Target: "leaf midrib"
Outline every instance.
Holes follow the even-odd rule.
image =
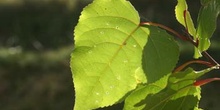
[[[119,52],[123,47],[126,42],[131,38],[132,38],[132,35],[142,26],[138,25],[131,31],[130,35],[129,33],[128,35],[120,45],[119,47],[110,59],[106,64],[106,65],[103,70],[103,71],[99,73],[101,73],[100,76],[97,76],[98,79],[97,80],[94,84],[94,86],[91,91],[93,91],[90,93],[94,93],[93,92],[95,88],[95,84],[96,86],[98,82],[99,83],[102,85],[102,83],[100,81],[101,77],[105,76],[103,74],[107,73],[104,71],[107,71],[109,68],[109,66],[117,56]],[[87,94],[88,97],[90,94]],[[102,86],[103,90],[104,90],[104,89]],[[104,104],[99,104],[102,105]],[[102,99],[103,101],[103,98]]]

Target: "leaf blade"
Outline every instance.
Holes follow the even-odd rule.
[[[205,0],[201,0],[202,5],[203,5],[200,10],[199,13],[197,21],[198,23],[197,31],[197,35],[199,39],[199,44],[198,48],[200,52],[207,50],[210,46],[210,40],[209,40],[213,34],[216,28],[216,24],[217,18],[219,14],[220,10],[220,0],[208,0],[210,1]]]
[[[175,8],[175,13],[177,21],[185,27],[191,36],[193,36],[193,37],[195,41],[197,37],[196,36],[196,30],[192,19],[189,10],[188,12],[188,7],[186,1],[184,0],[178,0],[178,2]]]
[[[186,71],[176,73],[169,76],[169,78],[161,81],[161,83],[165,83],[165,86],[161,86],[158,90],[158,87],[153,84],[146,85],[140,89],[136,91],[133,92],[125,101],[125,109],[123,110],[140,110],[144,109],[149,110],[171,110],[169,109],[175,110],[180,109],[180,108],[184,110],[195,109],[199,109],[198,106],[199,99],[201,98],[200,93],[200,87],[193,86],[194,81],[199,77],[210,71],[215,68],[210,68],[200,71],[194,71],[193,69],[189,68],[185,70]],[[157,84],[158,83],[159,81],[155,83]]]
[[[141,60],[142,50],[147,41],[149,30],[145,28],[139,26],[139,18],[138,14],[129,2],[124,0],[96,0],[84,9],[77,25],[74,31],[75,33],[75,48],[71,56],[71,70],[73,74],[73,77],[76,94],[76,97],[74,109],[79,110],[95,109],[101,107],[109,106],[116,103],[122,99],[128,92],[136,88],[137,84],[146,82],[146,78],[141,67]]]
[[[150,83],[154,82],[158,80],[164,76],[168,74],[172,71],[176,64],[179,58],[179,48],[177,44],[171,35],[167,34],[166,31],[160,29],[156,27],[149,27],[150,31],[150,32],[147,44],[145,46],[143,51],[142,66],[145,73],[147,75],[148,83]]]

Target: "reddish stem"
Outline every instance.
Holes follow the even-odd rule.
[[[188,40],[189,38],[188,42],[189,40],[194,46],[198,47],[198,38],[195,42],[193,38],[190,34],[189,34],[187,20],[186,21],[187,16],[186,13],[187,15],[188,10],[184,10],[183,15],[184,16],[185,28],[188,35]]]
[[[190,37],[186,37],[179,34],[179,33],[172,29],[164,25],[158,23],[148,22],[143,22],[139,24],[142,25],[150,25],[157,26],[163,29],[164,29],[169,32],[173,34],[179,38],[185,41],[188,41],[196,47],[198,48],[198,41],[199,40],[195,41]],[[202,54],[203,55],[209,60],[212,65],[212,66],[216,66],[216,64],[219,68],[219,63],[218,65],[217,61],[213,60],[215,59],[213,58],[205,51],[203,51]],[[184,10],[184,17],[185,17],[185,13],[186,13]],[[183,18],[185,19],[187,18]]]
[[[148,22],[143,22],[139,24],[142,25],[150,25],[157,26],[168,31],[169,32],[170,32],[176,36],[183,40],[189,40],[187,38],[181,35],[177,32],[170,28],[164,25],[158,23]]]
[[[183,14],[184,16],[185,28],[188,34],[188,28],[187,24],[186,17],[187,10],[184,10]]]
[[[187,66],[191,64],[196,63],[205,65],[209,67],[216,66],[211,64],[213,63],[211,63],[206,61],[200,60],[191,60],[193,61],[189,61],[183,64],[174,70],[173,73],[174,73],[178,72],[182,70]]]
[[[193,83],[194,86],[201,86],[214,81],[220,81],[220,78],[208,78],[210,79],[199,80]]]

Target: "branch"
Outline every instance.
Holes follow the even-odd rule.
[[[203,51],[202,54],[204,56],[215,66],[220,67],[220,66],[216,60],[211,56],[209,54],[207,51]]]
[[[220,78],[208,78],[210,79],[199,80],[193,83],[194,86],[201,86],[214,81],[220,81]]]
[[[195,40],[192,39],[192,38],[184,36],[180,34],[174,30],[164,25],[158,23],[150,22],[141,22],[140,24],[141,26],[148,25],[156,26],[161,28],[171,33],[176,36],[182,40],[187,41],[191,43],[195,46],[197,47],[198,45],[198,43],[193,41]]]
[[[189,36],[190,37],[186,37],[180,34],[174,30],[164,25],[158,23],[148,22],[141,22],[140,24],[141,26],[150,25],[159,27],[173,34],[182,40],[190,42],[191,44],[198,48],[198,41],[199,40],[195,41]],[[212,66],[215,66],[220,67],[220,66],[217,61],[213,60],[215,59],[213,58],[209,55],[207,51],[203,51],[202,54],[204,56],[209,60]],[[201,64],[203,64],[202,62]]]
[[[211,67],[216,66],[211,64],[213,63],[211,63],[206,61],[200,60],[191,60],[193,61],[189,61],[183,64],[174,70],[173,73],[174,73],[178,72],[182,70],[187,66],[191,64],[196,63],[206,65],[206,66]]]

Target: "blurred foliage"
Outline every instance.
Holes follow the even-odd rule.
[[[7,3],[1,3],[0,12],[0,45],[8,47],[15,46],[20,46],[26,50],[32,50],[34,49],[39,50],[47,48],[55,48],[59,47],[63,45],[72,44],[73,40],[72,33],[73,35],[73,28],[78,18],[80,11],[83,6],[83,4],[77,0],[73,0],[76,2],[71,2],[72,0],[45,0],[42,2],[44,0],[23,0],[19,0],[20,2],[16,0],[18,5],[9,5],[9,3],[14,3],[9,1],[8,5],[2,5]],[[72,6],[72,8],[69,7]]]
[[[0,93],[0,108],[3,110],[62,110],[60,109],[67,110],[71,110],[72,108],[74,98],[73,95],[73,88],[71,75],[69,69],[69,54],[70,56],[72,46],[61,48],[56,50],[52,50],[39,53],[33,52],[27,52],[17,51],[10,49],[0,49],[0,86],[1,84]]]
[[[69,62],[70,54],[73,48],[73,29],[77,22],[80,12],[86,3],[76,0],[7,0],[1,0],[0,3],[0,109],[3,110],[72,110],[74,99],[74,93],[72,81],[72,76],[69,67]]]
[[[72,77],[69,66],[69,62],[70,54],[73,48],[73,30],[78,20],[78,18],[83,7],[93,0],[0,0],[0,109],[3,110],[72,110],[74,102],[74,91],[72,81]],[[149,20],[163,24],[175,29],[182,33],[184,33],[183,29],[174,18],[174,7],[176,4],[176,0],[162,1],[164,0],[130,0],[136,9],[137,9],[144,20]],[[201,106],[210,110],[218,110],[218,104],[220,97],[218,97],[219,90],[214,90],[220,84],[217,81],[204,87]],[[192,58],[193,52],[189,51],[190,45],[184,46],[187,43],[179,42],[183,53],[179,62],[182,63]],[[199,4],[199,0],[188,0],[189,9],[195,22],[200,5]],[[219,27],[213,38],[214,43],[211,48],[214,47],[214,49],[210,51],[214,58],[218,58],[219,54],[215,51],[219,49]],[[107,108],[108,110],[121,109],[122,105],[114,105],[113,107]],[[215,74],[220,72],[215,72],[206,77],[218,76]]]

